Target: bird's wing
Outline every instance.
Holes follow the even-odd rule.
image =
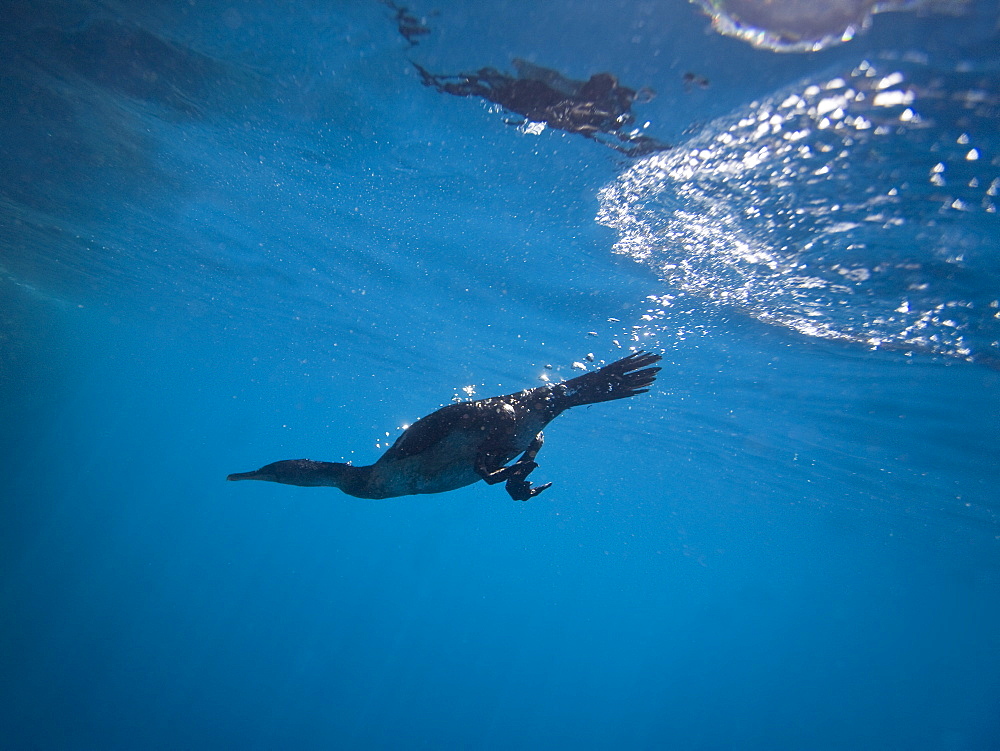
[[[449,435],[455,430],[461,429],[471,422],[475,411],[470,401],[446,406],[419,420],[404,431],[384,455],[385,459],[402,459],[422,453]]]

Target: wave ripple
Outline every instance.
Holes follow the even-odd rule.
[[[597,220],[619,232],[614,250],[650,267],[675,291],[693,294],[809,336],[862,343],[874,348],[893,348],[1000,362],[1000,260],[997,210],[1000,176],[997,127],[1000,97],[972,74],[889,71],[881,74],[867,60],[848,73],[794,88],[715,122],[677,149],[645,158],[601,191]]]

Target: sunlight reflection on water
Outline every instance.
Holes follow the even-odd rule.
[[[788,90],[715,122],[677,149],[641,160],[601,192],[597,220],[619,232],[614,250],[652,268],[671,288],[653,300],[665,308],[677,292],[688,293],[814,337],[994,361],[1000,349],[1000,325],[997,296],[1000,268],[995,251],[1000,162],[990,121],[997,116],[999,96],[954,74],[949,82],[906,67],[881,71],[866,60],[849,72]]]

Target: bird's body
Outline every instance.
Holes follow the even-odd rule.
[[[333,486],[360,498],[381,499],[406,495],[446,492],[484,480],[490,484],[506,481],[508,491],[516,500],[526,500],[549,486],[532,487],[526,478],[536,466],[534,459],[542,444],[542,431],[553,418],[572,406],[624,398],[646,391],[660,368],[648,366],[660,359],[658,355],[638,352],[602,368],[558,384],[549,384],[517,393],[445,406],[411,425],[373,465],[358,467],[343,463],[290,460],[273,463],[256,471],[229,475],[228,480],[254,479],[306,486]],[[512,466],[505,465],[520,455]]]

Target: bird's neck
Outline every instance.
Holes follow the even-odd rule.
[[[340,490],[349,495],[362,498],[374,498],[369,489],[372,472],[371,465],[358,467],[351,465],[341,465],[341,473],[336,485]]]
[[[371,477],[371,466],[355,466],[348,464],[336,462],[311,462],[308,467],[304,467],[296,484],[312,486],[326,486],[335,487],[349,495],[360,497],[369,497],[366,492]]]

